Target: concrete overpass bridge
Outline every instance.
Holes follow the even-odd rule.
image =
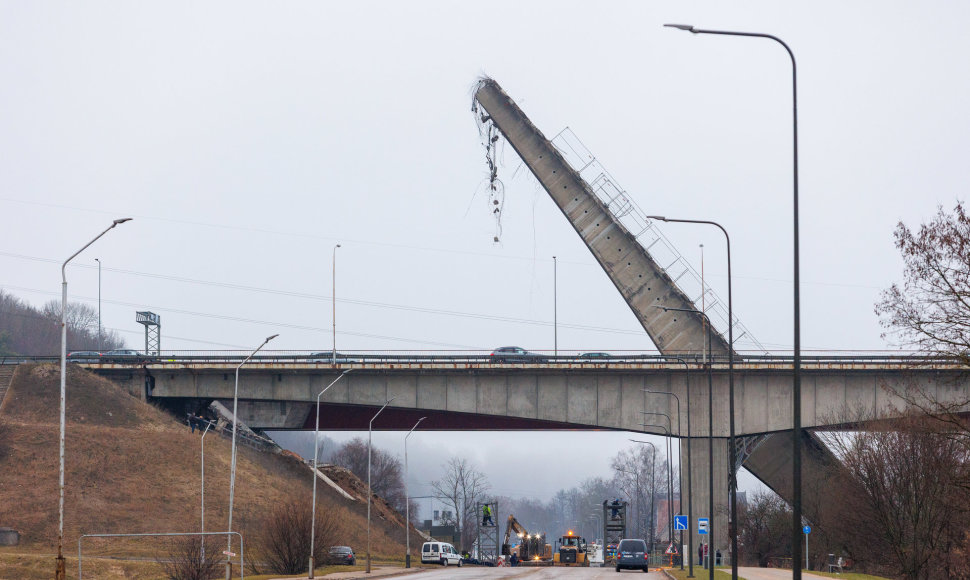
[[[303,355],[281,353],[253,358],[241,371],[239,385],[239,419],[257,430],[313,430],[316,419],[316,396],[344,370],[352,370],[321,397],[321,430],[364,430],[377,407],[394,398],[374,428],[388,430],[408,430],[420,416],[427,417],[422,430],[615,430],[663,434],[661,429],[642,428],[643,412],[664,412],[674,419],[673,435],[681,440],[682,476],[686,479],[686,445],[688,416],[691,424],[694,515],[706,516],[708,472],[708,371],[700,357],[687,357],[684,363],[660,355],[622,356],[593,360],[580,357],[552,357],[532,362],[491,361],[487,355],[356,355],[336,365]],[[889,417],[906,405],[899,393],[914,387],[942,402],[959,403],[970,400],[970,384],[966,367],[954,360],[904,356],[803,356],[802,423],[807,430],[802,442],[806,499],[822,493],[810,483],[824,480],[827,467],[837,461],[811,431],[851,428],[860,417]],[[738,462],[785,498],[791,490],[792,357],[756,356],[734,361]],[[156,356],[144,361],[88,363],[90,369],[126,385],[134,393],[186,410],[216,399],[231,408],[237,366],[244,357],[213,355],[201,357]],[[714,471],[717,488],[714,524],[722,531],[714,537],[722,550],[727,547],[728,427],[728,375],[725,355],[712,360]],[[677,394],[681,401],[680,416],[673,397],[644,393],[644,389]],[[821,516],[816,505],[806,502],[805,515],[814,521]]]

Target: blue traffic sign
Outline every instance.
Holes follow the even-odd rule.
[[[698,518],[698,531],[697,529],[698,534],[709,534],[709,518]]]
[[[808,534],[810,534],[812,530],[810,526],[807,525],[803,527],[803,533],[807,535]]]
[[[674,527],[675,531],[688,530],[688,516],[684,515],[676,515],[675,518]]]

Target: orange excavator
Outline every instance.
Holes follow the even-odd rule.
[[[523,566],[538,566],[551,565],[553,557],[551,545],[545,542],[545,534],[536,533],[531,535],[510,513],[507,522],[506,531],[502,548],[502,554],[506,556],[515,554]],[[509,544],[513,531],[519,539],[518,545],[514,547]]]

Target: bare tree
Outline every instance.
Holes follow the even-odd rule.
[[[484,474],[471,465],[466,459],[453,457],[444,465],[445,473],[441,479],[432,482],[432,487],[437,497],[443,501],[446,506],[452,508],[454,519],[453,523],[456,527],[461,539],[459,549],[463,550],[470,546],[476,527],[475,522],[481,511],[481,505],[490,487]]]
[[[203,545],[202,536],[185,536],[172,538],[169,542],[167,551],[164,557],[155,556],[156,561],[162,568],[168,580],[210,580],[218,577],[224,565],[219,548],[220,542],[211,540]]]
[[[769,491],[762,491],[753,493],[748,502],[739,506],[738,521],[739,544],[743,547],[741,557],[743,561],[754,563],[761,567],[767,567],[772,559],[791,555],[791,512],[788,506],[779,496]]]
[[[970,466],[970,455],[962,445],[938,430],[919,413],[911,412],[897,419],[884,420],[868,431],[837,434],[830,438],[847,474],[846,480],[854,489],[836,491],[835,495],[848,502],[842,506],[844,525],[842,535],[851,554],[874,570],[884,569],[908,579],[955,578],[956,563],[954,549],[967,550],[965,531],[968,524],[966,492],[955,482],[966,480]]]
[[[394,509],[403,514],[405,510],[405,500],[406,496],[403,478],[403,467],[401,462],[397,457],[386,451],[379,448],[373,448],[371,455],[371,486],[374,493],[384,498]],[[348,442],[332,455],[331,460],[335,464],[348,468],[359,478],[363,481],[367,481],[368,447],[367,442],[363,439],[358,437]]]
[[[297,574],[306,570],[311,551],[310,541],[311,531],[312,509],[309,501],[297,500],[278,506],[266,520],[256,541],[258,553],[274,573],[283,574]],[[339,524],[332,507],[318,505],[316,526],[313,553],[315,562],[324,562],[327,552],[327,547],[335,542],[339,533]]]

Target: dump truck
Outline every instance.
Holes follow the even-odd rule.
[[[553,566],[567,566],[588,567],[590,563],[587,550],[587,544],[585,538],[575,535],[571,529],[567,534],[560,537],[556,542],[557,548],[553,555]]]

